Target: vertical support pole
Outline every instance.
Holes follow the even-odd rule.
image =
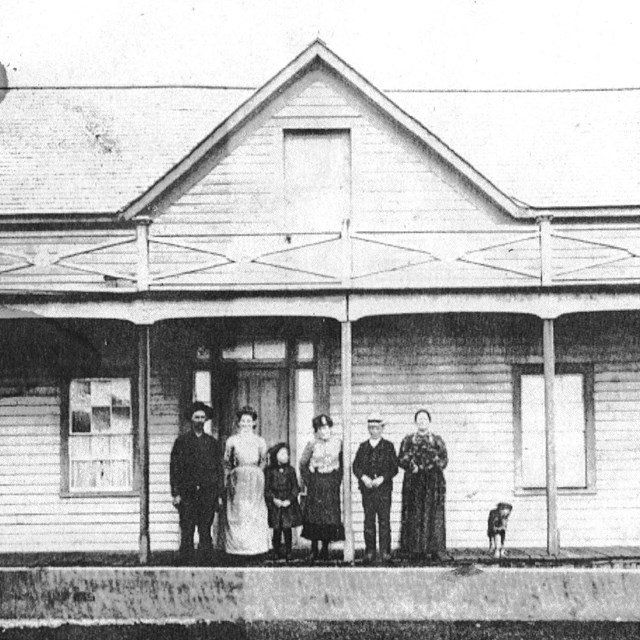
[[[351,438],[352,406],[352,325],[351,321],[347,320],[341,323],[341,350],[342,406],[343,440],[343,497],[345,536],[344,551],[344,562],[354,562],[354,546],[351,486]]]
[[[546,286],[551,285],[553,280],[552,248],[551,245],[551,216],[538,217],[538,221],[540,232],[541,271],[541,285]]]
[[[557,514],[557,487],[556,464],[555,429],[554,386],[555,368],[554,323],[553,319],[543,319],[544,398],[545,406],[546,461],[546,487],[547,509],[547,550],[549,555],[556,555],[559,550]]]
[[[353,251],[351,233],[351,223],[350,218],[346,217],[342,223],[341,235],[342,255],[342,283],[345,288],[349,288],[351,285],[352,273],[352,257]]]
[[[149,228],[150,220],[145,218],[139,219],[136,227],[137,247],[138,252],[137,269],[137,287],[138,291],[145,291],[149,289]]]
[[[149,516],[149,426],[150,372],[150,325],[137,325],[138,337],[138,445],[140,489],[140,520],[139,559],[141,564],[148,564],[150,555]]]

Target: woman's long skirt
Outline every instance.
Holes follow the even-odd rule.
[[[427,471],[420,471],[414,474],[406,472],[404,478],[402,494],[401,533],[400,548],[403,553],[412,555],[429,556],[446,553],[445,507],[446,485],[444,476],[440,468]]]
[[[336,541],[345,539],[344,529],[341,518],[341,512],[340,489],[342,478],[341,470],[337,470],[324,474],[317,472],[309,475],[307,486],[307,494],[303,511],[303,524],[302,537],[312,540]]]
[[[267,520],[267,509],[264,496],[264,472],[257,466],[239,466],[231,471],[228,478],[225,531],[225,551],[230,554],[241,555],[255,555],[267,553],[270,546],[270,538]]]

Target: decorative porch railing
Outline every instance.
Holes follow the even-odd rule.
[[[0,233],[0,292],[60,292],[162,290],[227,291],[240,290],[406,290],[539,287],[596,284],[600,285],[640,282],[640,224],[552,224],[547,222],[500,226],[489,229],[402,231],[349,230],[346,224],[342,231],[297,233],[276,232],[236,234],[162,235],[154,232],[153,225],[140,225],[138,230]]]

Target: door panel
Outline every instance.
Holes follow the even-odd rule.
[[[258,413],[258,421],[257,432],[266,440],[268,447],[280,441],[289,442],[288,413],[288,386],[287,373],[285,369],[263,369],[239,368],[235,376],[235,384],[230,394],[231,404],[231,414],[235,416],[235,410],[246,405],[252,406]]]

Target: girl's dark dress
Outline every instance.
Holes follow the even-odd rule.
[[[276,466],[265,469],[265,496],[268,512],[268,526],[273,529],[285,529],[301,526],[302,520],[298,497],[300,490],[295,470],[290,464]],[[280,500],[288,500],[292,503],[287,507],[277,507],[273,501],[274,497]]]
[[[401,444],[399,456],[399,466],[405,470],[402,493],[401,532],[400,548],[402,552],[413,555],[428,556],[436,556],[446,552],[445,508],[446,484],[443,471],[448,462],[447,452],[443,439],[436,435],[429,436],[416,433],[404,438]],[[412,472],[415,467],[418,471]]]

